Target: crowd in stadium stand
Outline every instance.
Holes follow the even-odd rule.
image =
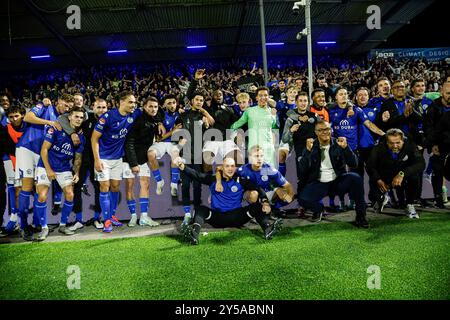
[[[256,86],[264,85],[262,66],[257,66],[252,62],[248,61],[244,63],[238,61],[225,63],[171,64],[152,65],[148,64],[99,66],[88,69],[78,68],[45,73],[23,75],[12,78],[13,88],[9,85],[5,91],[10,94],[10,99],[17,99],[20,104],[28,108],[45,97],[49,98],[53,101],[62,93],[73,94],[80,91],[85,97],[87,105],[92,105],[96,98],[105,99],[110,107],[116,104],[115,95],[122,90],[133,90],[141,100],[153,95],[160,100],[166,94],[173,94],[183,96],[186,92],[191,76],[198,67],[207,70],[208,74],[204,81],[203,85],[210,97],[213,89],[224,89],[225,101],[231,104],[234,96],[240,92],[238,84],[253,80]],[[425,60],[416,60],[374,59],[357,63],[342,59],[331,58],[317,58],[314,67],[314,80],[323,79],[332,92],[339,86],[345,86],[352,94],[358,88],[363,86],[369,88],[372,94],[376,94],[376,79],[384,75],[391,81],[400,78],[404,79],[407,85],[415,78],[423,78],[427,83],[427,92],[439,92],[439,84],[450,75],[449,66],[445,61],[430,63]],[[279,85],[285,88],[295,80],[301,79],[302,90],[306,90],[308,85],[307,70],[304,60],[285,60],[269,60],[269,86],[277,99],[279,95]]]
[[[14,77],[0,98],[2,154],[0,212],[5,212],[7,196],[11,216],[1,235],[8,235],[20,228],[23,239],[43,241],[48,235],[47,202],[50,185],[53,191],[53,214],[62,206],[59,232],[70,236],[85,225],[81,204],[84,183],[89,175],[95,189],[95,215],[90,221],[96,228],[108,233],[123,225],[116,216],[120,181],[125,178],[126,196],[131,218],[127,226],[134,227],[137,223],[137,203],[133,190],[136,175],[140,182],[140,225],[153,227],[159,224],[150,217],[148,194],[150,172],[156,182],[156,194],[161,195],[164,184],[157,160],[167,153],[171,158],[171,196],[178,196],[178,184],[181,179],[184,216],[181,230],[192,244],[198,244],[201,225],[205,222],[218,227],[241,226],[254,217],[268,240],[279,231],[284,213],[280,209],[295,200],[293,185],[286,178],[286,157],[296,154],[298,216],[302,218],[310,211],[312,221],[319,222],[324,211],[323,198],[329,196],[331,211],[356,210],[356,227],[368,228],[363,178],[366,171],[369,177],[369,198],[376,212],[382,212],[388,201],[405,210],[410,219],[419,218],[415,205],[430,206],[445,209],[446,194],[444,182],[448,175],[447,155],[450,151],[450,69],[444,61],[432,63],[422,60],[375,59],[362,63],[325,58],[317,59],[314,69],[313,93],[309,96],[305,62],[284,60],[270,61],[269,82],[264,84],[262,68],[252,61],[241,62],[153,65],[145,64],[93,67],[89,69],[60,70],[41,74]],[[432,205],[422,198],[423,171],[430,175],[434,196]],[[213,128],[223,136],[197,144],[191,137]],[[209,185],[211,193],[211,208],[201,205],[201,183]],[[31,197],[34,193],[32,225],[40,230],[36,239],[27,220]],[[76,213],[75,225],[66,225],[71,211]],[[191,214],[190,189],[194,190],[194,214]],[[202,157],[199,162],[192,161],[199,146]],[[240,131],[243,127],[249,131],[247,143]],[[424,156],[425,152],[431,156],[427,167]],[[173,139],[178,132],[183,132],[180,140]],[[339,205],[334,204],[335,196],[340,199]],[[274,216],[273,223],[269,222],[269,213]],[[242,207],[242,200],[247,200],[248,206]],[[350,198],[345,207],[345,195]]]

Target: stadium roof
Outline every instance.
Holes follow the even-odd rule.
[[[244,56],[261,56],[259,0],[247,1],[212,0],[208,1],[180,0],[161,1],[155,0],[25,0],[18,1],[6,0],[1,2],[0,20],[1,70],[10,70],[22,68],[58,67],[68,65],[88,65],[137,61],[152,61],[186,59],[233,58]],[[313,54],[362,54],[377,46],[434,2],[433,0],[313,0],[311,12],[312,18]],[[306,55],[306,39],[296,40],[296,34],[303,29],[305,24],[303,10],[298,16],[292,13],[293,1],[277,0],[264,0],[267,42],[285,44],[268,48],[268,55]],[[370,30],[366,27],[367,7],[374,4],[381,8],[382,26],[380,30]],[[66,25],[69,16],[66,12],[67,7],[74,4],[81,8],[81,30],[69,30]],[[108,50],[125,50],[127,54],[107,54]],[[206,44],[207,48],[191,50],[185,47]],[[30,59],[37,55],[51,55],[50,59]],[[336,44],[317,44],[317,41],[336,41]]]

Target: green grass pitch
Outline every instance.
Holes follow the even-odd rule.
[[[7,245],[0,245],[0,299],[354,299],[450,299],[450,214],[422,214],[420,221],[403,218],[372,221],[372,228],[368,230],[357,229],[348,223],[340,222],[285,229],[271,241],[263,241],[260,230],[236,230],[210,233],[201,237],[199,246],[191,246],[182,242],[181,236],[168,236],[54,243],[34,243]],[[67,270],[70,265],[78,266],[80,271],[80,289],[67,289],[68,274]],[[370,265],[378,266],[381,273],[380,289],[368,289],[367,283],[372,274],[367,270]]]

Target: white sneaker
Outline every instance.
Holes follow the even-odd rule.
[[[178,195],[178,184],[174,183],[171,183],[171,194],[174,198],[175,197]]]
[[[139,225],[142,226],[148,226],[153,227],[161,225],[157,222],[153,220],[149,217],[148,216],[146,217],[141,217],[139,221]]]
[[[94,223],[95,228],[98,229],[103,229],[104,227],[103,223],[99,221],[95,220]]]
[[[135,227],[137,223],[137,215],[132,215],[130,220],[128,224],[129,227]]]
[[[47,237],[49,233],[49,228],[47,227],[43,227],[36,240],[39,241],[44,241]]]
[[[75,224],[68,228],[71,231],[76,231],[83,228],[84,226],[84,224],[77,221]]]
[[[160,180],[162,181],[157,182],[156,194],[159,195],[161,195],[163,190],[164,184],[164,180]]]
[[[418,219],[419,217],[414,207],[414,205],[410,204],[408,204],[406,209],[407,215],[408,213],[409,218],[413,219],[414,218]]]

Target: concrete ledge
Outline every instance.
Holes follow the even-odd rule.
[[[50,226],[50,229],[55,228],[44,242],[49,243],[70,241],[103,240],[123,238],[130,238],[160,235],[174,235],[179,234],[179,228],[182,220],[171,220],[165,219],[160,221],[161,225],[157,227],[146,227],[138,226],[131,228],[124,223],[124,227],[114,228],[113,232],[109,234],[104,233],[100,230],[95,229],[93,226],[85,227],[72,236],[68,236],[58,233],[58,228],[54,225]],[[377,214],[368,208],[367,217],[369,221],[396,219],[406,218],[405,212],[401,210],[386,208],[382,214]],[[344,213],[334,214],[326,214],[320,223],[345,222],[352,222],[355,218],[355,211],[349,211]],[[309,220],[309,214],[306,219],[299,219],[294,215],[290,215],[283,220],[283,227],[290,228],[315,224]],[[10,236],[0,238],[0,244],[9,244],[32,243],[24,241],[17,233]],[[450,213],[450,203],[446,209],[424,208],[416,208],[417,212],[421,215],[429,213],[441,213],[446,214]],[[235,230],[235,228],[216,229],[206,224],[202,230],[204,232],[214,232],[228,230]],[[243,226],[243,228],[254,229],[260,229],[259,225],[252,221]]]

